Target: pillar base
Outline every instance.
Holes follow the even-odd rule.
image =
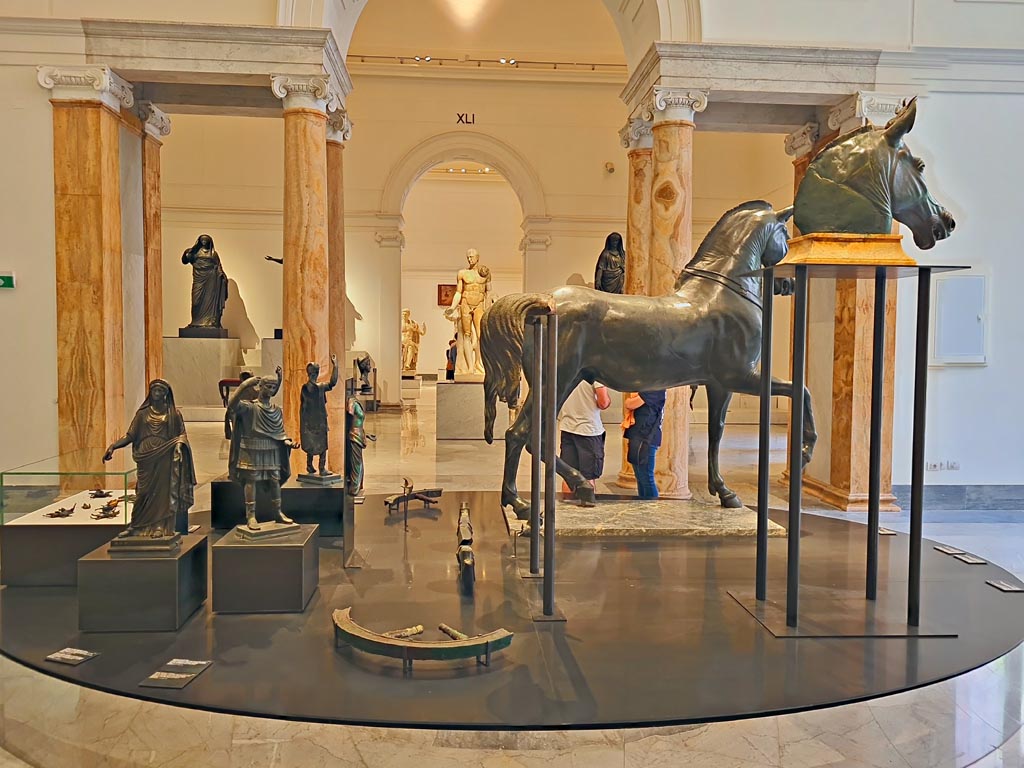
[[[803,489],[809,494],[842,511],[851,512],[868,512],[868,492],[854,492],[805,475],[803,479]],[[890,491],[881,493],[880,502],[880,512],[900,512],[895,495]]]

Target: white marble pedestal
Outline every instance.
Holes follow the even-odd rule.
[[[482,440],[484,432],[484,399],[482,382],[460,382],[438,381],[436,388],[436,431],[438,440]],[[509,413],[506,404],[498,402],[497,407],[497,414],[494,426],[494,436],[496,440],[503,440],[505,432],[509,425]]]
[[[176,403],[180,407],[223,407],[217,385],[220,380],[226,378],[237,378],[243,364],[243,359],[240,340],[236,338],[215,339],[165,337],[163,341],[164,363],[164,377],[172,387]]]
[[[419,399],[421,392],[421,381],[419,376],[410,376],[407,374],[403,374],[401,382],[401,395],[402,399]]]

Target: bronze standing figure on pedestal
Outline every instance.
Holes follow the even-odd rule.
[[[321,368],[315,361],[307,364],[308,381],[303,385],[300,395],[300,443],[307,457],[307,473],[312,476],[315,472],[313,464],[314,456],[318,457],[319,476],[327,476],[332,474],[327,467],[328,434],[329,428],[326,405],[326,393],[334,389],[339,379],[339,371],[336,354],[330,357],[332,368],[331,378],[327,384],[317,383]]]
[[[148,396],[137,411],[125,435],[110,445],[102,458],[104,462],[111,461],[115,450],[132,445],[132,456],[137,468],[137,488],[129,526],[119,537],[144,536],[158,538],[188,533],[187,513],[194,500],[195,474],[192,455],[182,416],[176,407],[171,386],[161,378],[149,383]]]
[[[182,263],[192,266],[193,279],[191,295],[191,321],[188,327],[211,328],[222,328],[221,321],[228,294],[228,282],[218,254],[215,249],[212,237],[207,234],[201,234],[193,246],[185,250],[182,256]]]
[[[604,247],[598,259],[595,270],[594,288],[599,291],[616,294],[623,294],[625,286],[626,259],[622,237],[618,232],[612,232],[607,236]]]

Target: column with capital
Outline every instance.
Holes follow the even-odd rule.
[[[344,142],[351,138],[352,124],[345,109],[339,108],[328,115],[326,152],[327,156],[328,246],[328,351],[338,356],[343,366],[347,347],[345,332],[345,316],[347,300],[345,277],[345,238],[343,182],[343,158]],[[329,459],[335,471],[343,472],[346,440],[345,435],[345,411],[344,378],[349,374],[343,371],[341,389],[328,396],[327,406],[330,429],[328,436]]]
[[[58,410],[58,442],[62,472],[99,470],[105,446],[125,433],[123,357],[123,323],[119,129],[121,109],[134,106],[131,86],[104,65],[73,66],[39,66],[36,80],[52,93],[53,119],[55,258],[56,274]]]
[[[142,142],[144,268],[144,297],[146,382],[163,377],[162,232],[161,171],[160,159],[161,139],[170,133],[171,125],[170,118],[151,102],[141,102],[138,111],[144,130]]]
[[[652,138],[652,114],[646,109],[647,114],[630,119],[620,133],[621,144],[628,149],[628,190],[626,246],[626,280],[625,293],[634,295],[646,295],[650,278],[650,258],[649,251],[652,228],[651,194],[653,177]],[[621,468],[614,484],[627,489],[636,489],[636,480],[632,467],[626,460],[626,441],[623,437]]]
[[[298,439],[301,384],[306,380],[306,364],[313,360],[326,367],[329,358],[328,241],[327,108],[337,106],[337,95],[330,89],[327,76],[302,76],[274,75],[271,83],[273,93],[284,101],[285,160],[283,222],[283,358],[285,431],[294,439]],[[299,452],[293,452],[293,470],[303,469]]]
[[[678,274],[692,256],[692,150],[695,113],[702,111],[707,107],[707,93],[701,90],[655,86],[652,153],[653,169],[651,200],[650,278],[647,289],[648,296],[662,296],[672,293]],[[656,480],[662,495],[678,498],[692,498],[688,483],[689,427],[690,422],[689,387],[668,390],[663,427],[663,443],[656,463]]]

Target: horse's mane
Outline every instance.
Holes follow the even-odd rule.
[[[876,130],[878,126],[868,123],[844,134],[838,136],[834,138],[823,147],[815,156],[815,158],[822,155],[830,149],[846,141],[854,136]]]
[[[715,243],[720,232],[727,222],[736,214],[747,212],[758,212],[768,210],[773,210],[773,206],[765,200],[755,200],[742,203],[723,214],[704,238],[691,259],[686,266],[692,265],[702,258],[710,244]]]

